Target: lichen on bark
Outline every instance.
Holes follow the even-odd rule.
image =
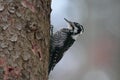
[[[0,3],[0,75],[1,75],[0,79],[3,80],[43,80],[47,80],[48,76],[47,77],[48,66],[49,46],[49,39],[50,33],[49,35],[50,23],[50,17],[51,7],[50,9],[51,0],[1,0]]]

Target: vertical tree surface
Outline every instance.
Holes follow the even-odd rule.
[[[50,9],[51,1],[52,0],[0,0],[0,80],[47,80],[48,76],[47,77],[48,69],[48,64],[49,46],[49,37],[50,19],[50,15],[51,7]]]

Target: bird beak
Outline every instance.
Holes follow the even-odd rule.
[[[70,21],[65,18],[64,19],[66,22],[70,23]]]
[[[68,24],[68,28],[72,29],[73,26],[71,26],[72,24],[70,23],[73,23],[65,18],[64,19]]]

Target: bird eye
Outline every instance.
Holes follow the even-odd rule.
[[[80,24],[75,22],[73,23],[77,26],[80,26]]]

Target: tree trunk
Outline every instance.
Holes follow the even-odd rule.
[[[49,43],[49,39],[50,33],[49,35],[50,24],[51,0],[0,0],[0,80],[47,80],[48,78],[48,69]]]

